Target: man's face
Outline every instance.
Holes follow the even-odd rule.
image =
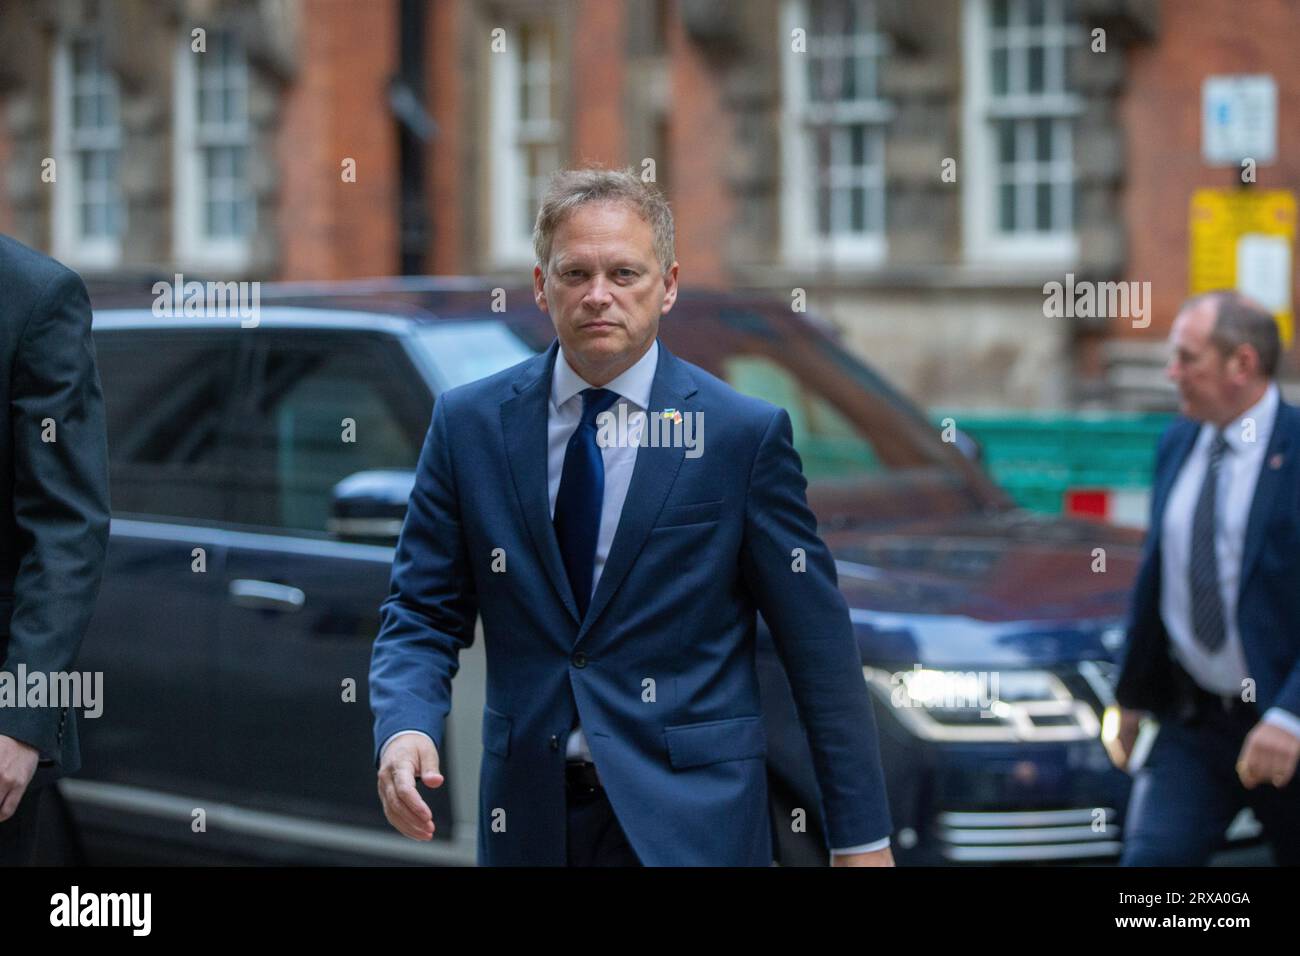
[[[1210,337],[1215,323],[1215,305],[1210,301],[1182,311],[1176,316],[1170,335],[1171,354],[1165,370],[1166,377],[1177,386],[1180,396],[1180,412],[1198,421],[1220,422],[1230,415],[1244,383],[1241,356],[1225,356],[1212,342]]]
[[[539,307],[550,315],[568,361],[592,385],[603,386],[643,356],[656,338],[660,316],[671,309],[676,299],[678,263],[674,262],[665,275],[654,252],[653,230],[632,208],[622,203],[591,203],[578,207],[559,225],[554,234],[548,274],[534,268],[535,297]]]

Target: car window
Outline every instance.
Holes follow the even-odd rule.
[[[536,353],[502,321],[468,321],[464,322],[441,322],[418,327],[412,337],[417,351],[429,367],[440,391],[482,378],[522,361]]]
[[[821,334],[791,317],[754,309],[729,306],[664,321],[660,332],[671,351],[728,382],[732,387],[785,408],[792,419],[794,443],[809,478],[894,480],[903,471],[945,472],[956,482],[962,481],[960,456],[941,442],[937,432],[914,407],[871,370]]]
[[[729,306],[714,308],[697,305],[665,317],[660,326],[660,340],[675,355],[726,381],[733,388],[785,408],[792,419],[794,443],[810,479],[896,479],[901,471],[925,472],[957,486],[966,481],[962,456],[941,441],[938,432],[918,409],[870,368],[835,343],[792,318],[749,307]],[[548,316],[521,314],[506,319],[513,338],[535,350],[547,347],[555,336]],[[496,361],[502,368],[515,356],[496,353]]]
[[[809,479],[848,477],[878,472],[882,466],[871,441],[849,420],[816,391],[771,358],[756,355],[724,357],[724,378],[738,391],[760,397],[784,408],[791,418],[794,444],[801,458],[805,476]]]
[[[415,370],[394,345],[375,338],[301,331],[275,334],[255,354],[252,390],[237,419],[235,491],[231,514],[237,523],[324,536],[327,530],[332,490],[337,483],[357,472],[379,469],[414,470],[432,409],[432,399]]]
[[[96,360],[103,390],[110,461],[110,496],[114,513],[127,516],[218,521],[224,518],[230,463],[222,457],[222,427],[236,381],[237,332],[216,330],[153,330],[121,329],[95,331]]]
[[[789,316],[743,304],[696,305],[668,315],[660,324],[660,337],[674,354],[727,381],[734,388],[786,408],[792,420],[794,443],[809,479],[897,481],[905,471],[955,490],[969,485],[969,465],[953,446],[945,444],[924,414],[874,370],[817,330]],[[520,311],[498,319],[445,321],[423,325],[411,338],[431,378],[447,387],[493,373],[547,347],[555,336],[549,316]]]

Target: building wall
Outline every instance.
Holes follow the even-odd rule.
[[[1128,368],[1145,368],[1148,376],[1158,375],[1163,346],[1180,302],[1187,296],[1189,281],[1188,203],[1194,190],[1204,187],[1227,187],[1240,185],[1240,168],[1209,168],[1201,157],[1202,82],[1208,75],[1269,72],[1278,84],[1278,161],[1257,167],[1257,188],[1300,191],[1300,130],[1293,119],[1300,114],[1300,63],[1294,43],[1300,34],[1300,4],[1284,0],[1253,0],[1247,5],[1204,0],[1162,0],[1160,43],[1134,51],[1122,103],[1122,124],[1129,132],[1126,151],[1127,183],[1123,198],[1122,219],[1127,225],[1128,251],[1126,279],[1151,282],[1154,305],[1150,328],[1134,330],[1131,323],[1116,322],[1111,329],[1121,348],[1111,354],[1129,358]],[[1294,345],[1284,360],[1291,375],[1300,370]]]
[[[673,16],[668,34],[670,125],[667,146],[667,161],[672,183],[670,199],[674,213],[677,257],[681,264],[680,281],[695,287],[727,287],[733,279],[728,253],[730,240],[737,228],[734,193],[730,187],[737,168],[737,151],[734,144],[733,113],[726,107],[719,69],[701,45],[688,40],[681,17]]]
[[[806,295],[809,309],[831,318],[858,353],[888,366],[890,378],[922,403],[950,407],[1060,406],[1076,401],[1079,388],[1070,354],[1081,331],[1073,320],[1043,315],[1043,282],[1061,278],[1062,270],[1018,263],[992,269],[967,263],[963,243],[964,190],[978,188],[963,140],[963,8],[960,0],[878,1],[877,22],[894,43],[880,80],[895,117],[885,126],[886,258],[878,264],[845,265],[824,261],[792,266],[782,253],[783,187],[792,172],[782,167],[783,73],[789,62],[779,0],[724,4],[734,17],[717,15],[718,6],[679,0],[672,50],[674,134],[684,146],[672,171],[700,187],[697,202],[678,185],[673,194],[683,246],[702,257],[711,284],[758,287],[787,302],[797,289]],[[1117,30],[1109,61],[1079,59],[1076,67],[1085,108],[1078,141],[1094,144],[1077,159],[1080,199],[1078,270],[1105,278],[1117,277],[1122,263],[1122,231],[1114,216],[1123,172],[1116,158],[1113,102],[1122,84],[1128,46],[1140,32]],[[1091,5],[1104,22],[1126,25],[1134,14],[1106,3]],[[940,164],[950,156],[958,161],[958,182],[944,182]],[[694,278],[696,262],[685,260],[683,281]]]
[[[571,70],[573,76],[572,157],[577,164],[592,162],[607,165],[623,165],[627,160],[625,141],[627,131],[623,108],[623,95],[627,73],[626,38],[627,24],[625,3],[612,3],[607,0],[577,0],[575,12],[577,22],[586,36],[607,42],[574,42]]]
[[[1300,108],[1300,71],[1289,45],[1300,27],[1300,4],[1271,0],[1230,7],[1215,0],[1088,0],[1085,26],[1108,31],[1106,55],[1079,50],[1075,66],[1082,103],[1075,140],[1080,278],[1150,280],[1155,294],[1153,327],[1140,333],[1127,324],[1044,317],[1042,286],[1065,270],[1011,263],[1001,268],[973,267],[962,248],[969,145],[963,142],[963,0],[876,0],[879,23],[894,45],[881,82],[894,111],[885,146],[887,259],[875,265],[792,267],[783,255],[783,185],[794,173],[782,166],[784,44],[781,0],[438,0],[427,7],[423,106],[437,127],[424,152],[423,177],[430,231],[425,268],[434,274],[488,274],[510,283],[527,281],[528,265],[495,262],[491,253],[494,143],[490,86],[501,61],[489,51],[491,30],[526,20],[548,23],[554,31],[560,161],[653,167],[674,209],[683,288],[757,287],[786,302],[796,290],[842,329],[849,344],[884,367],[906,392],[927,404],[949,408],[1159,403],[1157,352],[1187,285],[1187,199],[1196,186],[1230,183],[1236,171],[1206,169],[1200,162],[1200,84],[1206,73],[1272,70],[1279,80],[1283,118]],[[104,0],[104,26],[123,86],[124,186],[131,221],[123,268],[172,270],[172,77],[164,64],[182,27],[217,12],[234,20],[248,39],[256,142],[251,173],[260,213],[250,278],[310,279],[393,274],[400,266],[401,184],[398,126],[388,93],[399,62],[400,0],[184,0],[160,10],[144,0]],[[39,182],[39,163],[50,151],[50,61],[56,32],[94,8],[80,0],[7,0],[0,12],[0,157],[6,172],[0,203],[0,227],[41,248],[50,246],[50,188]],[[1300,176],[1294,128],[1282,123],[1279,163],[1260,168],[1260,187],[1292,187]],[[960,164],[957,183],[942,182],[938,165],[949,156]],[[356,161],[356,183],[340,177],[345,157]]]
[[[816,299],[816,310],[842,328],[846,346],[870,363],[922,407],[979,411],[1062,408],[1070,403],[1071,380],[1068,373],[1071,341],[1067,324],[1042,316],[1042,296],[1038,289],[972,287],[963,289],[949,286],[926,290],[904,289],[879,290],[870,294],[824,293]]]
[[[166,275],[191,264],[178,260],[175,167],[175,67],[178,48],[196,27],[228,26],[242,38],[248,62],[249,187],[258,223],[249,240],[249,267],[227,278],[276,275],[281,258],[276,201],[282,173],[274,158],[283,90],[295,72],[297,0],[232,0],[219,6],[203,0],[185,0],[162,8],[147,0],[63,1],[15,0],[0,9],[0,49],[9,141],[5,189],[11,227],[17,239],[55,253],[52,220],[56,191],[66,185],[74,170],[61,166],[54,182],[41,181],[41,161],[53,155],[53,66],[58,37],[66,32],[85,29],[101,39],[105,66],[117,80],[120,118],[119,184],[126,218],[119,262],[109,270],[68,257],[68,263],[94,279],[130,275]]]
[[[431,274],[450,275],[470,272],[470,251],[476,243],[470,211],[474,194],[466,189],[473,160],[470,148],[472,124],[462,117],[468,106],[468,80],[474,59],[467,0],[446,0],[432,5],[427,26],[429,56],[427,62],[425,100],[429,111],[438,128],[434,141],[430,144],[426,169],[426,195],[430,198],[431,238],[427,268]]]
[[[342,278],[392,274],[398,270],[399,191],[395,128],[388,101],[388,84],[397,69],[397,0],[369,0],[365,5],[332,0],[302,0],[299,71],[285,92],[284,119],[275,145],[280,181],[279,199],[281,264],[276,277],[291,280]],[[343,160],[355,160],[356,182],[343,181]]]
[[[33,0],[16,0],[0,8],[0,77],[3,81],[4,126],[8,144],[3,180],[5,196],[1,203],[7,210],[7,231],[23,242],[36,248],[49,249],[51,242],[49,226],[49,194],[53,185],[41,181],[42,161],[51,154],[50,137],[51,119],[47,108],[51,79],[52,45],[50,41],[51,11],[42,8]]]

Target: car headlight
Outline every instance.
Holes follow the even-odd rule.
[[[867,666],[862,669],[869,686],[890,704],[892,711],[911,732],[926,740],[981,742],[1051,742],[1097,739],[1101,729],[1095,712],[1089,703],[1074,696],[1064,682],[1053,672],[1042,670],[961,671],[922,668],[919,664],[909,671],[891,672]]]

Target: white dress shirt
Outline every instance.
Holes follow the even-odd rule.
[[[1171,640],[1171,651],[1190,676],[1203,688],[1215,694],[1239,696],[1249,672],[1237,624],[1238,597],[1246,530],[1254,494],[1275,421],[1279,399],[1277,384],[1271,382],[1260,400],[1223,428],[1227,446],[1220,462],[1216,491],[1215,546],[1226,635],[1222,647],[1210,652],[1194,636],[1188,575],[1194,511],[1209,464],[1209,452],[1216,428],[1212,423],[1205,422],[1169,494],[1161,524],[1161,617]],[[1273,706],[1261,718],[1300,737],[1300,716]],[[1243,422],[1254,420],[1254,440],[1244,440]]]
[[[564,471],[564,455],[582,417],[582,389],[594,388],[570,367],[562,345],[555,359],[555,370],[551,378],[551,401],[546,427],[546,490],[551,502],[551,519],[555,520],[555,500],[560,492],[560,478]],[[605,497],[601,503],[599,532],[596,537],[596,559],[591,571],[591,594],[595,594],[616,531],[636,462],[636,443],[643,421],[639,416],[636,420],[629,418],[628,441],[614,443],[600,449],[600,455],[605,463]],[[645,412],[650,406],[650,388],[655,379],[655,370],[659,365],[659,339],[654,342],[635,364],[604,387],[620,397],[608,410],[618,416],[620,405],[626,405],[629,417],[635,411]],[[563,753],[568,760],[592,760],[586,739],[579,724],[571,731]]]
[[[640,432],[644,425],[644,416],[632,416],[633,411],[648,412],[651,392],[658,361],[659,344],[657,339],[637,362],[603,387],[619,395],[619,399],[609,410],[618,417],[620,405],[625,405],[628,424],[627,438],[600,448],[605,471],[603,502],[593,569],[592,590],[594,594],[613,541],[633,474]],[[583,401],[580,393],[591,386],[569,365],[561,345],[554,364],[548,412],[548,439],[547,468],[550,511],[553,518],[568,443],[581,420]],[[566,741],[566,760],[593,760],[580,724],[572,729]],[[890,841],[888,837],[870,844],[831,850],[833,854],[865,852],[887,847]],[[423,733],[409,730],[394,733],[384,745],[403,733]]]

